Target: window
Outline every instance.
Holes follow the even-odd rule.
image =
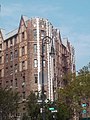
[[[43,60],[43,65],[45,68],[45,60]]]
[[[43,20],[41,20],[39,24],[40,24],[40,27],[44,28],[45,24]]]
[[[22,79],[22,87],[24,91],[25,85],[25,76],[23,76]]]
[[[22,70],[26,69],[25,68],[25,61],[22,61]]]
[[[34,53],[37,53],[37,44],[34,44]]]
[[[8,41],[6,41],[6,48],[8,48]]]
[[[25,99],[25,92],[22,93],[22,98]]]
[[[18,52],[19,51],[15,50],[15,58],[19,57],[18,56]]]
[[[25,76],[23,76],[23,82],[25,82]]]
[[[45,36],[45,31],[43,30],[41,30],[41,38],[42,40]]]
[[[11,80],[10,83],[11,86],[13,86],[13,80]]]
[[[0,65],[2,62],[2,57],[0,57]]]
[[[15,80],[15,87],[17,87],[17,77]]]
[[[18,66],[19,65],[15,64],[15,72],[17,72]]]
[[[6,70],[8,70],[8,67],[6,67]]]
[[[37,59],[34,59],[34,67],[37,67],[38,64]]]
[[[11,52],[10,55],[10,59],[12,62],[13,58],[13,52]]]
[[[12,71],[13,66],[11,64],[10,68]]]
[[[14,44],[17,44],[17,36],[15,36],[14,39]]]
[[[38,75],[36,74],[34,74],[35,82],[36,84],[38,81]]]
[[[8,75],[8,66],[6,66],[5,73],[6,74]]]
[[[46,47],[47,46],[43,45],[43,51],[45,54]]]
[[[10,45],[14,44],[13,43],[12,38],[10,41]]]
[[[6,62],[8,62],[8,54],[6,54]]]
[[[22,56],[25,55],[25,47],[23,45],[22,50]]]
[[[2,48],[2,44],[0,44],[0,51]]]
[[[37,30],[35,28],[33,31],[33,35],[35,42],[37,39]]]
[[[2,83],[0,81],[0,89],[2,87]]]
[[[2,70],[0,70],[0,77],[2,77]]]
[[[11,69],[10,74],[11,76],[13,73],[13,69]]]
[[[24,32],[22,32],[22,39],[24,39],[25,35],[24,37]]]
[[[8,87],[9,83],[9,81],[6,81],[6,87]]]

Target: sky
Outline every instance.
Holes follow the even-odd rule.
[[[87,65],[90,61],[90,0],[0,0],[1,7],[0,18],[0,28],[2,28],[6,30],[6,34],[7,33],[14,29],[18,27],[20,22],[21,16],[21,15],[25,15],[29,17],[30,18],[35,17],[39,17],[48,19],[52,24],[54,27],[59,29],[61,34],[62,39],[63,38],[67,38],[74,47],[75,49],[75,56],[76,70],[78,70]]]

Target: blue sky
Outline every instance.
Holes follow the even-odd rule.
[[[29,18],[34,17],[43,17],[48,19],[54,26],[55,27],[59,28],[61,32],[61,37],[63,38],[68,37],[68,38],[71,43],[75,48],[75,49],[76,69],[78,70],[83,67],[83,66],[88,64],[89,61],[90,63],[90,0],[0,0],[1,7],[0,18],[0,28],[2,28],[6,30],[6,32],[8,32],[18,27],[18,26],[20,22],[21,15],[25,15],[29,17]]]

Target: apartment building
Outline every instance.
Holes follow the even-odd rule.
[[[30,19],[25,16],[21,16],[21,18],[19,26],[17,29],[12,31],[7,34],[4,33],[5,31],[1,29],[0,32],[0,87],[6,88],[10,88],[10,89],[19,91],[22,97],[22,100],[25,100],[30,93],[30,91],[34,91],[37,95],[38,92],[41,93],[42,80],[41,75],[42,71],[41,66],[42,68],[42,59],[41,55],[42,43],[42,39],[46,36],[50,36],[48,37],[52,38],[55,52],[55,56],[53,59],[49,54],[51,50],[51,43],[46,44],[43,46],[44,50],[44,59],[43,63],[44,67],[44,85],[45,91],[44,91],[47,97],[48,100],[49,98],[52,102],[57,97],[56,90],[57,88],[64,87],[65,84],[67,84],[67,80],[63,79],[62,75],[63,76],[69,72],[75,73],[75,62],[74,49],[71,45],[67,38],[61,39],[60,31],[59,30],[54,28],[54,27],[47,19],[41,18],[32,18]]]

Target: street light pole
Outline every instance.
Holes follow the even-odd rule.
[[[50,54],[51,56],[55,54],[53,44],[53,39],[51,37],[47,36],[45,36],[42,40],[42,56],[41,54],[42,60],[42,120],[45,120],[45,101],[44,88],[44,67],[43,63],[44,59],[44,48],[45,44],[48,44],[52,42],[51,49],[51,53]]]
[[[42,40],[42,57],[41,55],[42,59],[42,119],[45,120],[45,115],[44,102],[44,68],[43,64],[44,58],[44,49],[43,51],[44,47],[43,49],[44,41],[44,37]]]

